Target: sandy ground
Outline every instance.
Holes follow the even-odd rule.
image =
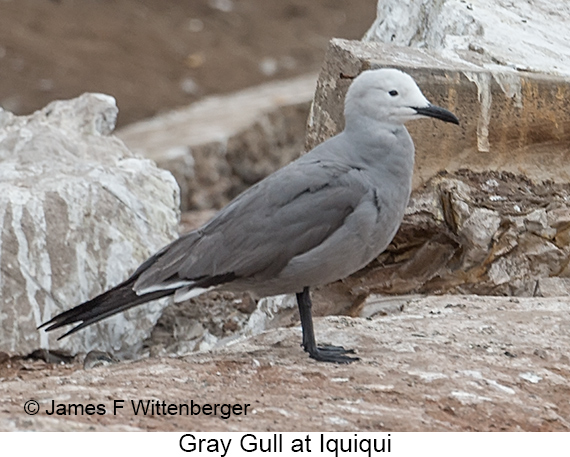
[[[233,91],[273,79],[282,79],[318,70],[321,65],[328,40],[332,37],[359,39],[371,24],[375,16],[376,0],[285,0],[94,0],[90,1],[60,0],[2,0],[0,4],[0,106],[17,114],[25,114],[40,108],[52,100],[72,98],[86,91],[101,92],[116,96],[120,110],[119,125],[124,125],[172,108],[185,105],[206,95]]]

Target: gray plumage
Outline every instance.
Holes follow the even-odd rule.
[[[317,347],[314,341],[310,308],[309,287],[326,284],[345,277],[365,266],[387,247],[401,223],[411,190],[415,147],[403,123],[423,115],[458,124],[457,118],[448,111],[430,104],[409,75],[393,69],[368,70],[356,78],[347,92],[345,107],[345,130],[318,146],[310,152],[264,179],[237,197],[202,228],[184,235],[144,262],[128,280],[107,292],[42,324],[50,330],[72,323],[82,322],[64,336],[111,315],[147,301],[171,294],[179,301],[213,288],[236,291],[250,291],[259,296],[297,293],[303,331],[303,345],[310,356],[318,360],[346,363],[356,359],[345,355],[348,351],[338,347]]]

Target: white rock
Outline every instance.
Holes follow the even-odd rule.
[[[531,383],[536,384],[542,380],[543,378],[531,372],[526,372],[522,373],[519,373],[519,377]]]
[[[69,101],[58,101],[29,116],[18,117],[0,109],[0,350],[13,354],[27,354],[38,348],[61,349],[74,353],[94,350],[131,352],[136,350],[159,316],[165,302],[138,308],[86,329],[55,344],[55,338],[62,333],[49,334],[35,328],[58,313],[74,306],[121,282],[148,256],[175,237],[179,215],[179,193],[177,185],[170,173],[159,169],[150,161],[134,156],[117,137],[109,136],[115,125],[117,110],[114,98],[101,94],[86,94]]]
[[[378,0],[377,19],[365,36],[364,41],[376,41],[437,51],[447,58],[464,62],[476,63],[490,69],[507,67],[516,70],[540,72],[570,76],[570,49],[567,44],[570,39],[570,30],[567,26],[567,19],[570,15],[570,3],[557,0],[471,0],[467,2],[459,0],[443,0],[436,2],[429,0]],[[520,92],[520,87],[513,86],[509,81],[504,81],[505,87],[510,86],[510,90]]]
[[[257,303],[257,307],[251,315],[247,323],[244,333],[246,335],[256,335],[266,330],[269,324],[277,314],[284,310],[297,307],[295,295],[289,294],[263,298]]]

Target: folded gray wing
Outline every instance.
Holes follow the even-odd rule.
[[[295,162],[273,174],[239,196],[219,213],[212,221],[200,229],[183,236],[165,248],[141,267],[140,275],[135,284],[135,290],[159,289],[161,285],[176,284],[186,281],[198,285],[215,283],[213,278],[228,279],[250,277],[254,275],[260,279],[272,277],[284,268],[291,259],[318,246],[341,226],[346,218],[358,206],[368,190],[359,170],[345,165],[315,160]]]

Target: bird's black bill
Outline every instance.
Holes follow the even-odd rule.
[[[432,105],[428,105],[427,107],[419,108],[414,108],[418,114],[426,116],[435,118],[443,121],[453,123],[459,126],[459,120],[454,114],[447,110],[438,106]]]

